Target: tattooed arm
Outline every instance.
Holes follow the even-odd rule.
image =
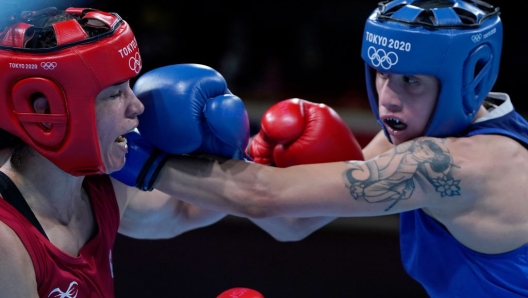
[[[488,253],[506,251],[528,242],[528,211],[525,207],[528,185],[525,173],[514,169],[528,169],[528,155],[527,150],[512,139],[495,135],[480,135],[467,138],[420,138],[401,144],[378,156],[364,162],[356,161],[293,166],[286,168],[277,168],[233,160],[208,160],[182,156],[173,157],[162,170],[154,187],[192,204],[218,211],[251,218],[263,218],[285,216],[304,218],[318,216],[342,217],[386,215],[420,208],[440,222],[462,243],[475,250]]]
[[[248,217],[293,216],[303,217],[318,216],[364,216],[383,215],[427,206],[431,198],[439,198],[443,196],[459,196],[461,192],[459,188],[460,177],[453,176],[451,172],[454,166],[450,152],[441,139],[425,138],[402,144],[373,159],[363,162],[341,162],[310,165],[304,165],[282,168],[267,167],[256,164],[231,160],[213,162],[184,156],[175,157],[169,161],[160,174],[156,188],[190,203],[235,215]]]
[[[449,172],[452,166],[449,151],[438,141],[421,139],[405,143],[376,158],[363,163],[353,162],[359,169],[350,169],[345,171],[345,177],[352,196],[357,200],[363,200],[369,203],[391,203],[384,210],[389,211],[402,200],[410,199],[416,187],[414,182],[420,179],[425,183],[434,187],[436,192],[440,192],[440,196],[449,195],[447,196],[459,195],[459,180],[453,178]]]

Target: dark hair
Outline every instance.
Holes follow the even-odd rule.
[[[51,48],[57,46],[56,34],[52,26],[53,24],[74,19],[79,23],[89,37],[93,37],[105,32],[108,32],[110,28],[101,22],[92,19],[89,21],[81,19],[83,15],[75,15],[68,13],[65,11],[57,11],[53,6],[30,14],[27,16],[23,16],[26,18],[25,22],[29,24],[33,25],[32,32],[30,34],[30,38],[26,44],[26,48]]]
[[[15,136],[0,128],[0,150],[11,148],[11,155],[10,159],[12,166],[16,169],[20,169],[24,156],[30,152],[30,147],[24,142],[19,138]]]
[[[0,150],[8,148],[12,148],[14,136],[6,131],[0,128]]]

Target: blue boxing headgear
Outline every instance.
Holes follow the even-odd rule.
[[[472,122],[481,105],[493,86],[498,75],[502,41],[502,25],[498,9],[480,0],[406,0],[382,1],[367,20],[364,32],[361,54],[365,64],[368,95],[371,107],[381,125],[379,114],[377,94],[372,76],[373,70],[385,73],[394,73],[406,75],[429,75],[437,78],[441,85],[436,105],[423,134],[424,136],[441,137],[453,136],[459,133]],[[384,127],[385,133],[390,141],[390,137]]]

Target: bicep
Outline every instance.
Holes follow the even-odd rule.
[[[38,297],[36,279],[35,273],[31,259],[24,246],[16,234],[8,227],[4,223],[0,222],[0,260],[1,264],[0,269],[0,288],[4,297]]]
[[[449,206],[445,204],[454,201],[458,202],[457,208],[462,208],[464,202],[471,201],[473,191],[461,192],[461,183],[471,188],[471,156],[463,156],[461,144],[445,144],[445,139],[421,138],[397,146],[381,155],[365,161],[357,161],[289,167],[279,174],[275,175],[277,191],[268,206],[275,206],[274,216],[373,216],[393,214],[420,208]]]
[[[469,146],[474,146],[474,141],[469,139],[447,139],[423,137],[399,145],[381,155],[362,163],[362,167],[367,169],[368,175],[351,169],[346,177],[350,185],[351,194],[369,204],[379,204],[388,213],[397,213],[420,208],[463,209],[474,199],[473,181],[475,176],[475,164],[479,163],[478,158],[467,150]],[[467,190],[462,191],[462,184]]]

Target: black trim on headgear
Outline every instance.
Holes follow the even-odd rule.
[[[386,9],[386,4],[391,2],[393,0],[378,2],[379,12],[377,17],[379,21],[392,21],[402,23],[411,26],[421,26],[431,30],[440,29],[467,29],[471,28],[478,27],[487,19],[496,15],[500,15],[500,8],[492,5],[483,1],[477,0],[473,1],[475,5],[482,9],[487,14],[480,19],[480,20],[472,22],[473,23],[466,22],[462,24],[450,24],[446,25],[442,24],[434,24],[431,22],[426,22],[418,20],[414,20],[412,21],[395,18],[392,17],[392,13],[402,6],[396,6],[389,10]],[[464,20],[464,15],[459,12],[459,17]],[[430,10],[425,10],[426,12]]]
[[[108,31],[85,39],[61,45],[53,47],[45,48],[40,48],[28,47],[24,48],[4,46],[0,45],[0,49],[21,52],[41,53],[45,53],[54,52],[64,48],[72,47],[80,44],[84,44],[99,40],[114,34],[117,28],[122,24],[123,20],[117,13],[111,13],[118,19]],[[44,9],[37,12],[23,12],[20,18],[26,18],[25,21],[37,19],[37,23],[41,26],[37,26],[34,21],[32,22],[34,26],[33,29],[36,35],[43,31],[53,29],[47,28],[42,26],[52,14],[55,9],[56,12],[56,8],[50,7],[51,8]],[[37,41],[36,37],[34,40]],[[2,36],[0,33],[0,38]]]

